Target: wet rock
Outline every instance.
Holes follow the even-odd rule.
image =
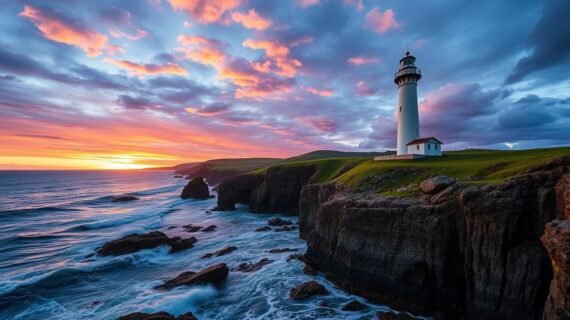
[[[255,229],[255,232],[257,232],[270,231],[272,228],[268,226],[263,226],[265,227],[262,227]]]
[[[209,199],[210,197],[208,186],[202,177],[197,177],[191,180],[184,188],[180,196],[183,199]]]
[[[330,306],[330,304],[325,301],[321,301],[317,304],[321,307],[329,308]]]
[[[185,285],[212,284],[216,284],[226,279],[229,273],[229,270],[225,263],[220,263],[222,264],[217,264],[204,269],[197,272],[189,271],[184,272],[175,278],[167,281],[165,284],[156,287],[156,289],[169,290],[175,287]]]
[[[276,232],[281,232],[297,230],[298,228],[297,226],[291,225],[292,226],[288,226],[278,227],[273,230]]]
[[[366,306],[360,302],[356,300],[352,300],[344,305],[341,309],[341,310],[346,311],[358,311],[362,310],[366,308]]]
[[[299,260],[304,262],[305,261],[304,254],[291,254],[293,255],[289,255],[286,261],[288,262],[292,260]]]
[[[284,220],[280,218],[276,217],[277,218],[272,218],[268,220],[268,225],[271,226],[288,226],[293,224],[294,223],[288,220]]]
[[[126,202],[130,201],[139,200],[139,198],[135,196],[132,196],[127,195],[123,196],[119,196],[113,197],[112,202]]]
[[[232,270],[232,271],[245,272],[252,272],[260,270],[264,266],[269,264],[273,262],[273,260],[270,260],[266,258],[264,258],[259,261],[255,263],[242,263]]]
[[[312,267],[309,265],[305,265],[303,269],[303,273],[308,275],[315,276],[317,275],[317,271]]]
[[[164,312],[159,312],[151,314],[138,312],[133,313],[123,316],[119,317],[118,320],[197,320],[197,318],[190,312],[184,314],[176,317],[168,313],[163,311]]]
[[[211,225],[207,227],[202,230],[202,232],[211,232],[215,230],[216,230],[217,226],[215,225]]]
[[[204,227],[195,225],[189,224],[182,227],[187,231],[185,232],[196,232],[200,231]]]
[[[545,232],[541,240],[550,258],[554,273],[553,278],[550,284],[549,294],[546,301],[543,317],[543,320],[553,320],[570,319],[570,220],[563,221],[561,220],[556,220],[546,225]]]
[[[183,178],[183,176],[181,175],[176,174],[178,175],[174,175],[174,178]]]
[[[167,235],[159,231],[154,231],[146,234],[133,234],[120,239],[114,240],[106,243],[97,250],[97,254],[104,256],[115,255],[120,255],[132,253],[145,249],[151,249],[163,245],[167,245],[172,246],[173,244],[178,247],[181,246],[187,246],[191,241],[193,245],[196,240],[187,240],[181,241],[180,237],[169,238]]]
[[[277,248],[269,250],[266,252],[274,254],[277,253],[290,252],[294,252],[298,251],[298,249],[286,248]]]
[[[235,204],[249,204],[252,191],[262,183],[264,178],[262,175],[244,175],[232,178],[223,181],[218,187],[218,195],[216,211],[226,211],[235,209]]]
[[[328,291],[320,284],[315,281],[310,281],[301,284],[295,288],[291,289],[290,293],[290,297],[294,300],[302,300],[317,295],[329,295]]]
[[[412,317],[405,313],[382,312],[381,312],[376,313],[378,320],[414,320],[416,319]]]
[[[209,213],[208,214],[213,212],[209,210],[206,210],[205,213]]]
[[[209,253],[206,254],[201,257],[204,258],[209,258],[215,256],[222,256],[230,253],[238,249],[234,246],[230,246],[225,248],[224,248],[215,252]]]
[[[174,237],[176,238],[171,238],[170,242],[171,248],[170,253],[173,253],[192,248],[193,246],[197,241],[196,237],[192,237],[185,239],[181,239],[178,237]],[[173,240],[177,238],[179,239],[175,240]]]
[[[451,185],[455,183],[455,179],[451,177],[440,175],[441,176],[436,176],[425,180],[421,182],[420,187],[421,191],[425,194],[434,194],[439,192]]]
[[[177,226],[170,226],[166,228],[169,230],[171,230],[177,228]]]

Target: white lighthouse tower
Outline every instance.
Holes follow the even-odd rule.
[[[412,142],[420,137],[420,132],[418,108],[417,83],[421,78],[421,70],[415,66],[415,62],[416,58],[407,51],[405,57],[400,60],[400,66],[398,71],[395,75],[394,81],[398,86],[399,90],[398,117],[397,140],[397,155],[403,155],[408,154],[408,143]]]

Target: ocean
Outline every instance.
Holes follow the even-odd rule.
[[[170,171],[0,171],[0,319],[113,319],[132,312],[150,312],[166,311],[176,316],[191,311],[200,319],[373,319],[377,311],[390,310],[343,291],[320,275],[314,277],[303,274],[303,263],[297,260],[286,261],[293,252],[271,254],[266,251],[276,248],[292,248],[303,254],[307,245],[298,237],[298,231],[282,232],[254,232],[257,228],[267,225],[267,220],[275,216],[294,221],[297,217],[248,213],[245,205],[232,212],[207,212],[215,206],[216,200],[181,200],[179,195],[187,180],[174,178]],[[193,248],[169,255],[167,246],[116,257],[101,257],[92,254],[104,243],[134,233],[144,233],[157,230],[172,236],[197,237],[198,241]],[[272,259],[272,263],[253,273],[232,272],[222,285],[181,287],[168,291],[157,291],[152,288],[184,271],[197,271],[210,265],[223,262],[232,268],[243,262],[257,262],[263,258]],[[332,294],[295,302],[288,297],[290,289],[308,280],[318,280]],[[187,233],[180,227],[187,224],[218,225],[215,232]],[[343,312],[340,307],[354,298],[368,306],[363,312]],[[200,258],[205,254],[231,245],[239,248],[228,255],[206,259]],[[126,202],[113,202],[112,197],[132,194],[141,200]]]

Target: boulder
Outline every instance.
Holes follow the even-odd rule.
[[[269,264],[273,262],[273,261],[266,258],[264,258],[259,261],[254,263],[242,263],[232,270],[232,271],[245,272],[252,272],[260,270],[264,266]]]
[[[226,279],[229,273],[229,270],[225,263],[220,263],[222,264],[217,264],[204,269],[197,272],[189,271],[184,272],[177,276],[177,277],[167,281],[165,284],[156,287],[156,289],[166,290],[170,290],[173,288],[184,285],[214,284],[220,283],[222,281]]]
[[[549,294],[546,300],[543,316],[543,320],[557,320],[570,319],[570,220],[562,221],[558,219],[546,225],[545,232],[541,240],[550,258],[554,273],[553,278],[550,284]]]
[[[290,252],[294,252],[298,251],[298,249],[286,248],[274,248],[276,249],[271,249],[266,252],[274,254],[277,253]]]
[[[216,230],[217,226],[215,225],[211,225],[207,227],[202,230],[202,232],[211,232]]]
[[[451,185],[455,183],[455,179],[447,176],[440,175],[425,180],[421,182],[420,187],[421,191],[425,194],[434,194],[439,192]]]
[[[295,288],[291,289],[290,293],[290,297],[294,300],[302,300],[317,295],[329,295],[328,291],[324,287],[324,286],[320,284],[315,281],[310,281],[301,284]]]
[[[357,300],[352,300],[344,305],[341,309],[341,310],[346,311],[358,311],[362,310],[366,308],[366,306]]]
[[[312,267],[309,265],[305,265],[303,269],[303,273],[308,275],[315,276],[317,275],[317,271]]]
[[[278,227],[274,229],[275,232],[279,232],[290,231],[296,230],[299,228],[296,226],[291,225],[293,226],[288,226]]]
[[[184,188],[180,196],[183,199],[209,199],[210,197],[208,186],[202,177],[196,177],[189,181],[189,182]]]
[[[263,226],[265,227],[262,227],[255,229],[255,232],[257,232],[270,231],[272,228],[268,226]]]
[[[272,218],[268,220],[268,225],[271,226],[286,226],[291,225],[294,223],[288,220],[284,220],[280,218],[276,217],[277,218]]]
[[[125,196],[119,196],[113,197],[112,202],[125,202],[130,201],[139,200],[139,198],[135,196],[123,195]]]
[[[106,243],[96,251],[98,255],[105,256],[113,256],[133,253],[145,249],[151,249],[163,245],[167,245],[171,246],[171,252],[174,252],[189,248],[197,241],[194,237],[187,239],[182,239],[179,237],[170,238],[165,234],[159,231],[155,231],[145,234],[133,234],[120,239],[114,240]]]
[[[197,318],[190,312],[184,314],[176,317],[166,312],[162,311],[163,312],[159,312],[151,314],[139,312],[132,313],[124,316],[119,317],[118,320],[197,320]]]
[[[215,256],[220,256],[228,254],[238,249],[234,246],[230,246],[211,253],[208,253],[202,256],[202,258],[209,258]]]
[[[186,232],[195,232],[200,231],[204,227],[195,225],[189,224],[184,226],[183,227]]]

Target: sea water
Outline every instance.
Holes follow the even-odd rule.
[[[303,263],[295,259],[287,261],[289,254],[305,252],[306,244],[299,238],[298,231],[280,232],[254,232],[258,228],[266,225],[269,218],[277,216],[296,222],[296,217],[248,213],[245,205],[232,212],[211,211],[217,200],[181,200],[179,195],[187,180],[174,178],[169,171],[0,171],[0,319],[115,319],[119,316],[138,311],[149,313],[163,311],[178,315],[191,311],[200,319],[373,319],[377,311],[386,311],[387,307],[372,304],[362,298],[348,294],[326,280],[321,273],[314,277],[302,273]],[[93,254],[103,243],[134,233],[144,233],[159,230],[170,236],[195,237],[199,240],[193,248],[172,254],[166,246],[115,257],[101,257]],[[232,268],[244,262],[256,262],[264,258],[274,261],[258,271],[249,273],[231,271],[226,281],[219,285],[179,287],[169,291],[157,291],[152,288],[185,271],[196,271],[222,261]],[[331,294],[296,302],[288,297],[290,289],[308,280],[315,280],[323,284]],[[339,310],[343,304],[355,298],[368,307],[363,312],[346,312]],[[188,224],[205,226],[217,225],[215,232],[187,233],[181,227]],[[205,254],[227,246],[236,246],[237,250],[227,255],[206,259],[200,258]],[[141,199],[127,202],[112,202],[113,196],[132,195]],[[290,248],[298,251],[271,254],[266,251],[277,248]]]

